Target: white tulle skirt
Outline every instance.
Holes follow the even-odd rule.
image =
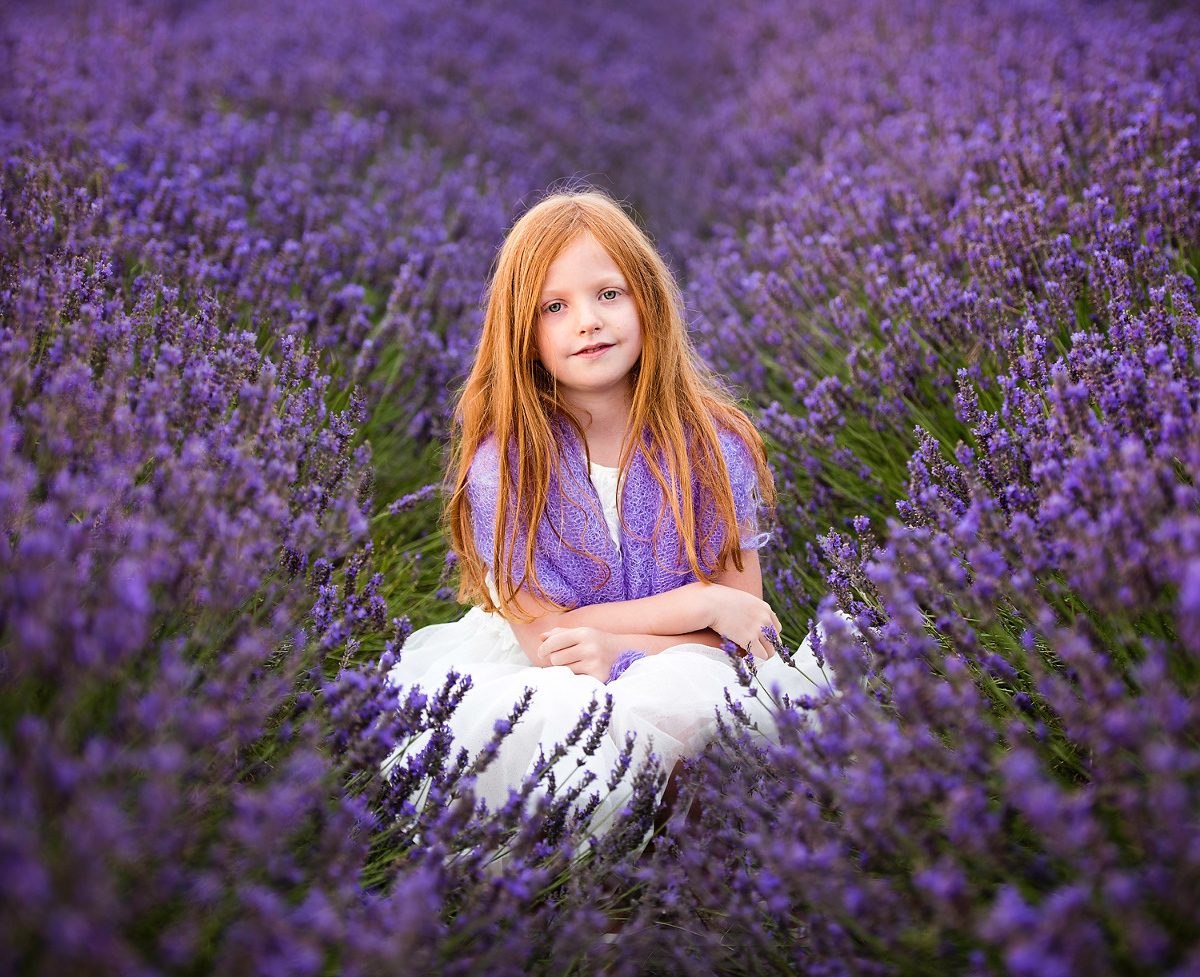
[[[827,672],[819,668],[807,641],[797,650],[791,667],[778,656],[757,663],[753,697],[738,682],[735,669],[722,651],[694,643],[681,644],[634,662],[619,678],[607,684],[563,666],[533,667],[505,619],[475,606],[456,622],[426,627],[411,634],[389,679],[401,691],[418,685],[427,694],[441,688],[450,670],[471,678],[471,687],[452,716],[453,756],[465,746],[472,759],[493,739],[497,720],[505,719],[529,687],[533,692],[530,706],[503,742],[496,757],[475,782],[475,793],[493,811],[501,807],[537,764],[541,750],[549,757],[555,745],[564,742],[594,698],[604,707],[606,693],[614,698],[610,724],[592,755],[585,755],[581,741],[552,767],[559,795],[590,772],[595,777],[579,798],[580,806],[594,793],[601,797],[591,825],[601,834],[630,797],[632,770],[613,791],[607,786],[630,732],[635,736],[633,769],[650,753],[668,774],[680,758],[699,752],[716,735],[718,711],[727,714],[726,693],[744,708],[766,738],[772,738],[777,696],[821,695],[832,687]],[[385,772],[399,759],[399,750],[384,763]],[[409,756],[420,743],[408,745]]]

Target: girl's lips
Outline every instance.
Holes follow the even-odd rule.
[[[596,356],[612,346],[614,344],[601,344],[586,348],[573,355],[579,356]]]

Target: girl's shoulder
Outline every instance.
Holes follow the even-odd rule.
[[[494,432],[490,432],[483,437],[476,449],[472,459],[472,466],[478,465],[483,466],[498,464],[499,454],[497,438]]]
[[[721,419],[713,417],[713,425],[716,432],[718,445],[732,480],[736,480],[735,475],[742,477],[751,472],[756,473],[757,469],[754,452],[742,433],[730,426]]]
[[[471,458],[468,468],[468,479],[473,482],[481,480],[494,480],[498,482],[500,462],[498,443],[494,432],[489,432],[481,441]]]
[[[499,495],[500,481],[500,457],[495,434],[488,434],[476,449],[469,462],[466,478],[466,488],[472,499],[472,505],[478,505],[485,499],[494,499]]]
[[[489,431],[481,440],[468,466],[469,478],[473,480],[477,478],[490,479],[498,482],[500,462],[499,439],[494,431]],[[554,417],[551,422],[552,448],[559,454],[582,458],[582,449],[577,435],[571,425],[560,417]],[[507,450],[510,466],[515,472],[518,458],[517,440],[515,434],[510,436]]]
[[[740,510],[759,494],[759,471],[753,452],[741,433],[717,423],[716,428],[718,444],[728,477],[728,483],[732,489],[736,508]]]
[[[720,446],[725,454],[740,452],[749,455],[750,450],[742,433],[720,420],[714,419],[714,425]]]
[[[738,522],[742,549],[759,549],[771,540],[770,531],[759,532],[759,509],[762,503],[764,489],[760,477],[759,459],[761,450],[761,443],[753,447],[746,441],[745,434],[715,421],[718,442],[728,475],[728,482],[732,493],[735,515]]]

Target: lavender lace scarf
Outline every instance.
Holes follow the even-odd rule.
[[[552,472],[547,508],[535,531],[535,570],[544,593],[568,607],[639,598],[660,593],[697,580],[679,554],[679,535],[668,507],[656,541],[654,527],[665,507],[664,495],[640,452],[633,452],[619,505],[624,519],[619,549],[611,539],[597,492],[591,482],[584,447],[570,424],[560,418],[555,421],[561,460],[561,479]],[[768,541],[771,534],[757,532],[759,499],[756,468],[750,451],[739,435],[718,425],[719,442],[730,477],[742,548],[758,549]],[[499,496],[499,455],[493,436],[484,440],[472,461],[468,484],[475,546],[486,561],[493,552],[497,500]],[[699,481],[693,476],[692,490],[697,510],[697,547],[708,531],[715,530],[699,560],[707,572],[714,569],[709,559],[720,551],[724,527],[718,526],[715,503],[703,497]],[[519,581],[524,570],[526,527],[517,526],[502,552],[514,551],[514,579]],[[510,464],[516,469],[515,449],[510,447]],[[602,559],[603,565],[587,557],[586,552]],[[582,552],[572,552],[566,541]]]

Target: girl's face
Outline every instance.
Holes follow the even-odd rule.
[[[584,233],[550,264],[540,296],[536,337],[539,360],[557,381],[559,391],[569,404],[587,407],[596,406],[609,397],[625,399],[629,388],[628,375],[642,353],[642,333],[634,297],[618,265],[590,233]]]

